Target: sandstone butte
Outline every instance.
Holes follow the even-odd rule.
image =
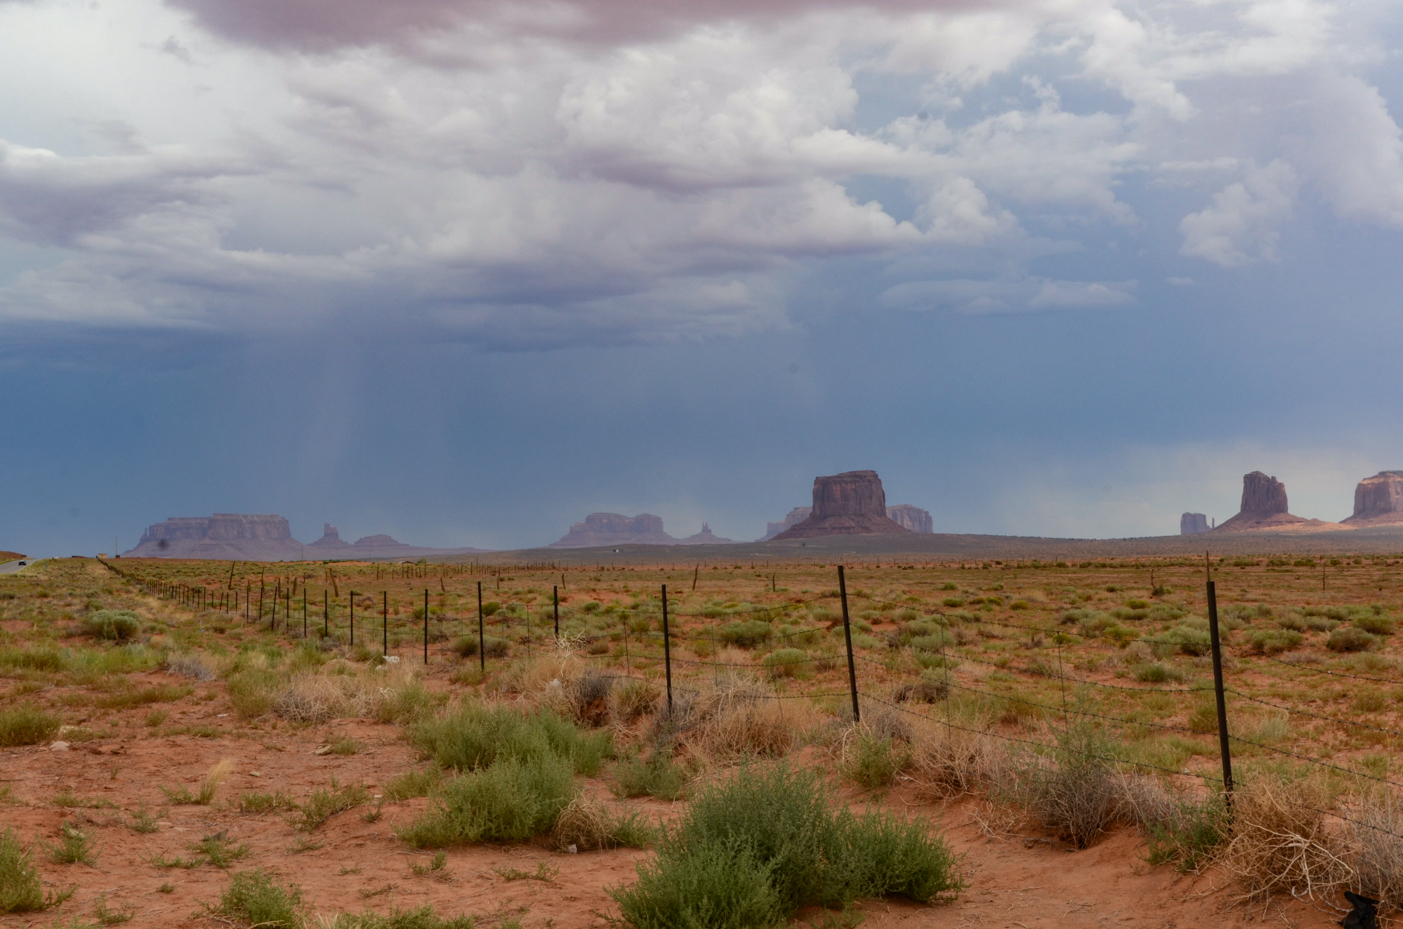
[[[775,536],[772,540],[801,539],[838,535],[860,535],[911,532],[888,516],[885,495],[881,481],[874,470],[845,472],[837,475],[816,477],[813,486],[813,507],[808,517]]]
[[[1353,514],[1341,522],[1353,527],[1398,523],[1403,522],[1403,471],[1382,471],[1375,475],[1364,479],[1356,487]]]
[[[1205,533],[1210,531],[1209,519],[1205,514],[1185,512],[1181,515],[1180,528],[1180,535],[1193,535]]]
[[[1341,525],[1314,519],[1306,519],[1289,513],[1285,484],[1259,470],[1244,475],[1240,512],[1230,519],[1219,525],[1211,532],[1227,532],[1261,530],[1271,530],[1275,531],[1304,529],[1315,530],[1339,529]]]
[[[679,541],[664,531],[661,517],[645,513],[634,517],[612,513],[597,512],[588,515],[583,522],[573,524],[565,536],[547,547],[564,548],[580,548],[627,544],[664,545],[676,545]]]

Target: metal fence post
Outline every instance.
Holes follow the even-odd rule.
[[[661,588],[662,598],[662,627],[663,637],[667,702],[669,716],[672,716],[673,708],[672,679],[670,661],[670,642],[667,587],[664,583]]]
[[[1233,786],[1227,715],[1226,713],[1219,628],[1215,587],[1215,582],[1210,579],[1207,583],[1207,593],[1210,639],[1212,655],[1217,715],[1223,776],[1225,804],[1230,811],[1232,806]]]
[[[477,585],[478,615],[479,625],[479,645],[480,667],[485,674],[485,639],[483,609],[482,592],[482,582],[478,580]]]
[[[559,599],[558,595],[559,585],[553,587],[553,601],[554,623],[554,634],[557,641],[560,635],[559,622]]]
[[[860,722],[860,712],[856,682],[855,669],[845,578],[844,566],[838,565],[838,574],[845,640],[847,655],[853,713],[855,722]]]
[[[426,587],[424,594],[424,629],[423,652],[423,661],[426,666],[428,662],[429,619],[429,591]]]

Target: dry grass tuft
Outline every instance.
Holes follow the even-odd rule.
[[[1354,870],[1331,849],[1339,846],[1325,828],[1323,810],[1328,796],[1316,781],[1300,780],[1274,783],[1263,781],[1251,783],[1237,792],[1234,801],[1234,834],[1221,857],[1227,870],[1242,883],[1248,899],[1259,900],[1280,893],[1321,902],[1333,902],[1339,891],[1353,882]]]
[[[211,804],[219,788],[233,770],[234,764],[233,759],[225,758],[216,763],[207,773],[198,791],[197,800],[198,804],[207,806]]]
[[[328,665],[332,673],[301,674],[295,677],[273,697],[272,711],[282,718],[294,722],[318,723],[337,718],[379,717],[397,709],[407,691],[423,687],[412,670],[397,667],[388,671],[357,670],[353,673],[343,673],[340,668]]]

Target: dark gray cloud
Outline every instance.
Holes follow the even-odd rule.
[[[747,0],[595,0],[588,2],[508,2],[504,0],[402,0],[391,4],[375,0],[166,0],[171,6],[189,12],[206,29],[227,39],[263,47],[324,52],[343,47],[381,45],[425,49],[424,39],[432,33],[462,30],[504,38],[533,37],[601,44],[663,37],[696,24],[734,20],[779,21],[804,13],[831,10],[855,10],[896,12],[993,10],[1026,6],[1018,0],[991,3],[974,0],[782,0],[760,4]],[[470,58],[472,50],[462,49],[460,54]]]

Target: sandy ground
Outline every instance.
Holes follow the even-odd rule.
[[[57,920],[90,919],[98,900],[133,911],[131,928],[216,925],[199,911],[228,885],[229,873],[209,865],[188,869],[155,867],[152,857],[191,856],[190,844],[219,832],[252,850],[233,870],[258,866],[300,885],[314,914],[433,905],[441,914],[471,913],[489,928],[513,917],[528,929],[605,926],[613,908],[606,888],[632,881],[636,863],[651,853],[631,850],[568,855],[543,845],[449,849],[443,871],[417,876],[410,868],[431,858],[397,841],[392,828],[422,810],[424,799],[384,805],[377,820],[366,822],[369,805],[338,814],[310,835],[293,826],[288,814],[241,814],[236,801],[241,793],[283,791],[300,800],[335,777],[378,794],[389,778],[412,767],[417,760],[394,726],[347,720],[326,727],[236,730],[222,700],[183,706],[230,733],[222,738],[150,737],[138,730],[123,738],[75,744],[65,751],[33,747],[0,750],[0,788],[10,787],[18,803],[0,807],[0,819],[24,838],[56,842],[62,820],[75,823],[95,837],[96,865],[56,865],[37,855],[45,882],[54,888],[77,887],[76,895],[57,911],[0,918],[0,926],[46,926]],[[915,802],[896,790],[883,805],[931,820],[963,857],[969,887],[954,904],[929,907],[894,901],[871,901],[859,907],[869,927],[1175,927],[1265,924],[1305,928],[1334,925],[1337,918],[1298,903],[1261,908],[1234,904],[1234,892],[1221,878],[1184,876],[1143,862],[1143,841],[1131,831],[1119,832],[1087,851],[1073,851],[1040,837],[990,829],[979,802],[968,800],[941,807]],[[160,785],[196,787],[212,765],[227,757],[235,766],[213,806],[167,806]],[[364,746],[356,755],[314,754],[335,736],[351,736]],[[134,832],[130,813],[142,805],[160,816],[156,833]],[[629,807],[666,820],[679,812],[682,804],[629,801]],[[512,872],[535,872],[540,861],[555,872],[549,881],[513,878]],[[66,789],[88,806],[63,808],[53,803]],[[830,915],[820,911],[801,914],[803,921],[823,925]],[[589,781],[586,789],[607,799],[603,783]],[[868,800],[849,794],[855,806]]]

